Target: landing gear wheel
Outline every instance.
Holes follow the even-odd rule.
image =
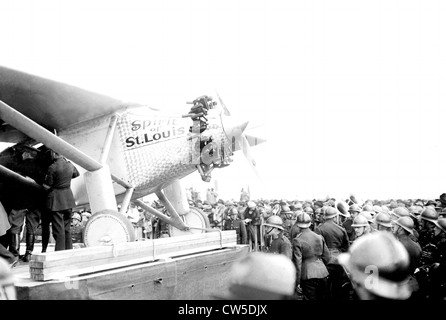
[[[201,228],[201,229],[210,228],[210,224],[209,220],[207,216],[204,212],[199,209],[194,207],[190,207],[190,211],[187,214],[180,216],[188,227]],[[171,237],[177,236],[181,236],[193,234],[205,233],[205,230],[195,229],[190,229],[187,231],[183,231],[176,228],[169,224],[169,232]]]
[[[129,220],[121,214],[116,211],[110,210],[105,210],[93,214],[89,219],[84,229],[83,234],[84,243],[87,247],[135,241],[136,238],[133,226]]]

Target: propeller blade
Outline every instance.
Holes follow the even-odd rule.
[[[253,157],[250,150],[250,146],[248,141],[244,134],[242,133],[236,137],[236,141],[237,141],[242,151],[250,166],[257,176],[260,178],[256,165],[256,162]]]
[[[230,113],[220,96],[216,90],[216,94],[219,100],[220,104],[222,107],[224,111],[224,115],[229,116],[230,116]]]

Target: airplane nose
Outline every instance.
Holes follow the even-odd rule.
[[[241,119],[237,119],[236,117],[232,116],[223,116],[221,117],[223,129],[229,141],[232,141],[232,137],[236,138],[242,135],[242,134],[246,128],[249,122],[245,120]]]

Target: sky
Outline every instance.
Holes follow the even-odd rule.
[[[125,100],[140,102],[162,110],[189,109],[185,102],[217,90],[232,114],[251,120],[247,132],[266,138],[267,142],[252,149],[261,178],[255,176],[241,155],[234,156],[234,164],[214,174],[221,197],[238,199],[241,188],[249,186],[253,197],[297,199],[356,196],[363,199],[415,198],[436,198],[446,190],[446,172],[442,170],[445,157],[443,120],[446,114],[446,40],[446,2],[426,0],[341,1],[331,0],[225,1],[184,0],[66,1],[16,1],[0,0],[1,65],[67,83]],[[200,182],[199,174],[185,178],[185,183],[204,190],[208,185]]]

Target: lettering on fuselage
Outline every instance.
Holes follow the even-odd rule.
[[[134,120],[129,123],[130,127],[129,131],[132,135],[125,137],[125,146],[127,150],[149,145],[174,139],[184,137],[187,135],[188,130],[185,123],[180,123],[179,119],[171,118],[157,118],[149,120]]]

